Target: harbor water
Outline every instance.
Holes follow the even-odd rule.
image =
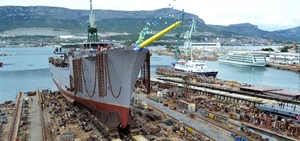
[[[14,100],[18,91],[31,91],[37,89],[45,89],[58,90],[51,79],[48,63],[48,57],[53,56],[53,52],[54,48],[32,48],[0,48],[0,52],[15,53],[15,56],[4,56],[0,57],[0,61],[3,62],[3,67],[0,68],[0,102],[8,100]],[[208,68],[214,70],[218,70],[219,72],[217,78],[230,81],[234,80],[240,82],[246,82],[250,84],[261,86],[268,86],[278,88],[282,88],[295,91],[300,89],[300,74],[293,72],[275,69],[273,68],[265,68],[251,67],[235,65],[220,63],[217,61],[202,61],[207,64]],[[153,53],[151,57],[151,77],[157,76],[155,73],[155,68],[164,66],[165,67],[170,67],[171,63],[176,61],[175,57],[167,56],[160,56]]]

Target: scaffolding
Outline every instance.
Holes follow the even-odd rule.
[[[190,99],[190,80],[188,76],[184,76],[182,80],[182,83],[183,87],[182,92],[183,94],[186,99]]]
[[[150,89],[151,91],[150,84],[150,59],[151,55],[149,51],[148,50],[144,63],[142,64],[141,73],[142,84],[145,90],[146,90],[146,94],[150,94]]]

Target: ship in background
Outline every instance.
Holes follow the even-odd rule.
[[[90,112],[104,125],[108,128],[112,127],[112,128],[120,126],[124,129],[127,125],[129,120],[130,103],[135,84],[137,80],[138,75],[146,56],[150,54],[148,50],[143,47],[147,46],[165,34],[179,25],[181,21],[177,22],[163,30],[137,46],[116,46],[113,42],[107,41],[98,41],[97,28],[94,21],[92,7],[92,0],[90,0],[90,24],[88,27],[88,42],[80,44],[81,48],[70,50],[62,56],[50,57],[49,62],[51,77],[61,93],[68,101],[83,105],[89,108]]]
[[[242,52],[230,52],[227,54],[220,54],[219,58],[218,56],[218,61],[221,62],[233,64],[249,66],[258,67],[265,67],[267,65],[266,56],[263,54],[252,53]]]
[[[199,60],[194,60],[193,53],[193,48],[194,50],[197,46],[198,49],[206,50],[205,49],[209,51],[216,47],[219,48],[220,46],[220,44],[208,43],[192,43],[192,33],[195,32],[196,32],[196,21],[193,19],[189,29],[185,34],[184,39],[186,39],[185,43],[184,44],[184,54],[185,52],[184,58],[188,58],[188,61],[182,60],[175,62],[172,63],[171,66],[174,70],[181,72],[191,73],[196,74],[200,76],[212,77],[214,78],[217,76],[218,72],[218,70],[210,70],[204,62],[200,62]]]

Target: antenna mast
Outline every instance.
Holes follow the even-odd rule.
[[[88,26],[88,42],[96,42],[98,41],[97,26],[96,26],[93,12],[92,5],[92,0],[90,0],[90,11],[89,18],[90,22]]]

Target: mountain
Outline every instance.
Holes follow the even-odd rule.
[[[300,26],[297,27],[284,30],[279,30],[271,32],[271,35],[269,35],[275,38],[281,38],[283,37],[289,39],[293,39],[299,41],[300,41]]]
[[[86,35],[89,22],[89,10],[77,10],[58,7],[36,6],[23,7],[21,6],[0,6],[0,35],[37,35],[56,36],[70,34],[75,34]],[[95,22],[98,27],[98,31],[102,37],[105,33],[107,36],[123,34],[121,35],[138,34],[145,26],[147,21],[151,23],[155,23],[157,25],[151,24],[150,29],[155,32],[159,31],[180,19],[182,11],[170,8],[163,8],[158,10],[148,11],[129,11],[103,10],[97,9],[93,11],[95,16]],[[185,13],[184,16],[182,35],[188,30],[193,18],[196,20],[197,32],[193,34],[195,40],[203,40],[203,36],[215,38],[220,37],[225,37],[229,38],[234,37],[256,37],[268,39],[289,40],[300,40],[300,27],[292,28],[294,29],[280,30],[271,32],[262,30],[255,25],[249,23],[233,24],[228,26],[214,25],[206,25],[204,21],[196,15],[189,13]],[[171,33],[175,33],[174,29]]]
[[[258,26],[248,23],[243,23],[239,24],[232,24],[227,26],[217,25],[208,25],[211,27],[216,29],[217,30],[221,31],[225,31],[234,33],[250,37],[258,37],[268,39],[290,40],[295,40],[300,41],[300,26],[297,26],[299,27],[284,30],[270,31],[265,31],[258,28]]]
[[[0,15],[5,15],[0,17],[0,32],[20,28],[52,28],[56,30],[70,30],[74,32],[81,32],[85,33],[89,22],[89,10],[76,10],[64,8],[56,7],[34,6],[27,7],[15,6],[0,6]],[[116,32],[137,33],[141,31],[146,24],[146,21],[158,23],[158,25],[150,28],[155,31],[160,30],[174,22],[179,19],[182,12],[171,8],[164,8],[153,11],[127,11],[105,10],[94,10],[95,20],[99,32]],[[202,19],[195,15],[189,13],[185,13],[183,25],[184,31],[188,28],[190,23],[193,18],[195,19],[199,27],[200,31],[205,32],[210,32],[219,33],[218,31],[206,25]]]

